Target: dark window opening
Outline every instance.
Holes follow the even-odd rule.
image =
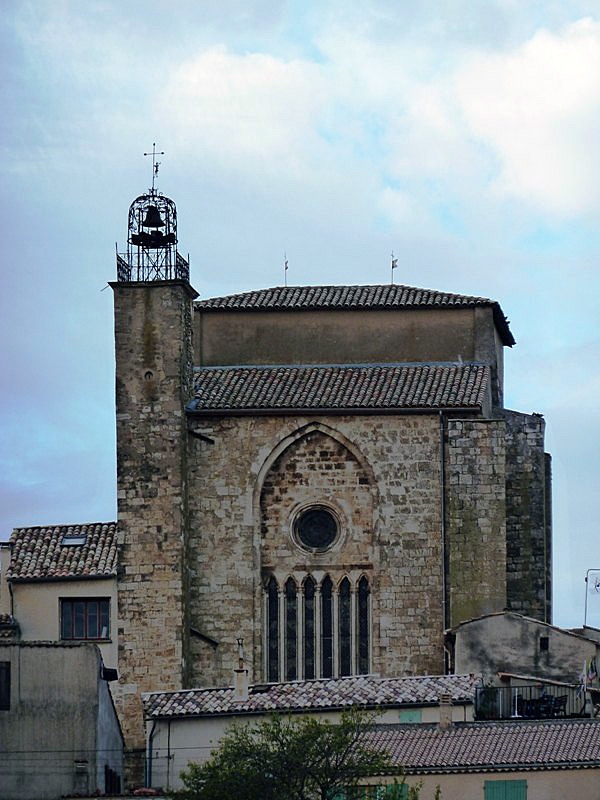
[[[290,681],[369,673],[371,642],[371,592],[368,579],[364,575],[354,586],[346,575],[341,581],[336,595],[331,577],[327,574],[319,585],[312,575],[306,575],[300,587],[291,575],[281,588],[272,574],[265,586],[265,678],[266,682]]]
[[[300,543],[307,548],[312,550],[323,551],[329,548],[337,538],[338,526],[337,521],[332,512],[323,507],[312,507],[301,512],[295,522],[295,533]]]
[[[545,652],[549,651],[549,637],[547,636],[541,636],[539,640],[539,648],[541,652]]]
[[[328,575],[323,581],[321,591],[321,646],[322,668],[322,677],[327,678],[333,676],[333,613],[332,582]]]
[[[104,769],[105,779],[105,788],[104,790],[106,794],[121,794],[121,780],[120,776],[117,772],[107,765],[106,764]]]
[[[368,674],[369,670],[369,597],[370,593],[368,579],[363,576],[359,582],[358,591],[357,627],[358,629],[358,662],[357,666],[359,674]]]
[[[350,581],[345,577],[340,586],[339,597],[339,650],[340,676],[347,676],[351,674],[351,598]]]
[[[61,599],[61,640],[105,640],[109,638],[110,631],[109,622],[109,599]]]
[[[278,607],[278,590],[277,583],[274,577],[271,577],[268,584],[267,593],[268,643],[268,661],[267,678],[269,682],[275,682],[279,680],[279,630]]]
[[[285,613],[286,617],[285,640],[285,680],[290,681],[297,679],[297,596],[296,584],[293,579],[289,578],[285,586]]]
[[[10,681],[11,663],[8,661],[0,661],[0,710],[10,710]]]
[[[310,577],[305,581],[304,588],[304,629],[303,633],[304,653],[304,679],[311,679],[316,677],[315,670],[315,581]]]

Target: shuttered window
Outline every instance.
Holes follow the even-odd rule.
[[[484,800],[527,800],[527,780],[486,780],[484,784]]]

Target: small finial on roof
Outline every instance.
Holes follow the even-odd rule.
[[[398,259],[394,257],[394,253],[392,250],[391,255],[391,285],[395,284],[394,283],[394,271],[397,267],[398,263]]]

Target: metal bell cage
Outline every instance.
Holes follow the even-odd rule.
[[[177,250],[177,215],[175,203],[170,199],[154,191],[136,198],[129,208],[127,252],[122,254],[117,253],[117,279],[121,282],[137,281],[142,282],[168,280],[184,280],[189,282],[189,263]]]

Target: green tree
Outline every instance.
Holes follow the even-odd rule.
[[[209,760],[202,764],[191,764],[181,776],[185,788],[172,795],[180,800],[335,800],[344,797],[352,797],[360,779],[392,772],[389,754],[366,746],[362,738],[373,722],[373,716],[357,710],[342,713],[339,723],[334,724],[309,716],[297,718],[273,717],[256,725],[234,725],[225,735]],[[397,785],[402,786],[403,778]]]

